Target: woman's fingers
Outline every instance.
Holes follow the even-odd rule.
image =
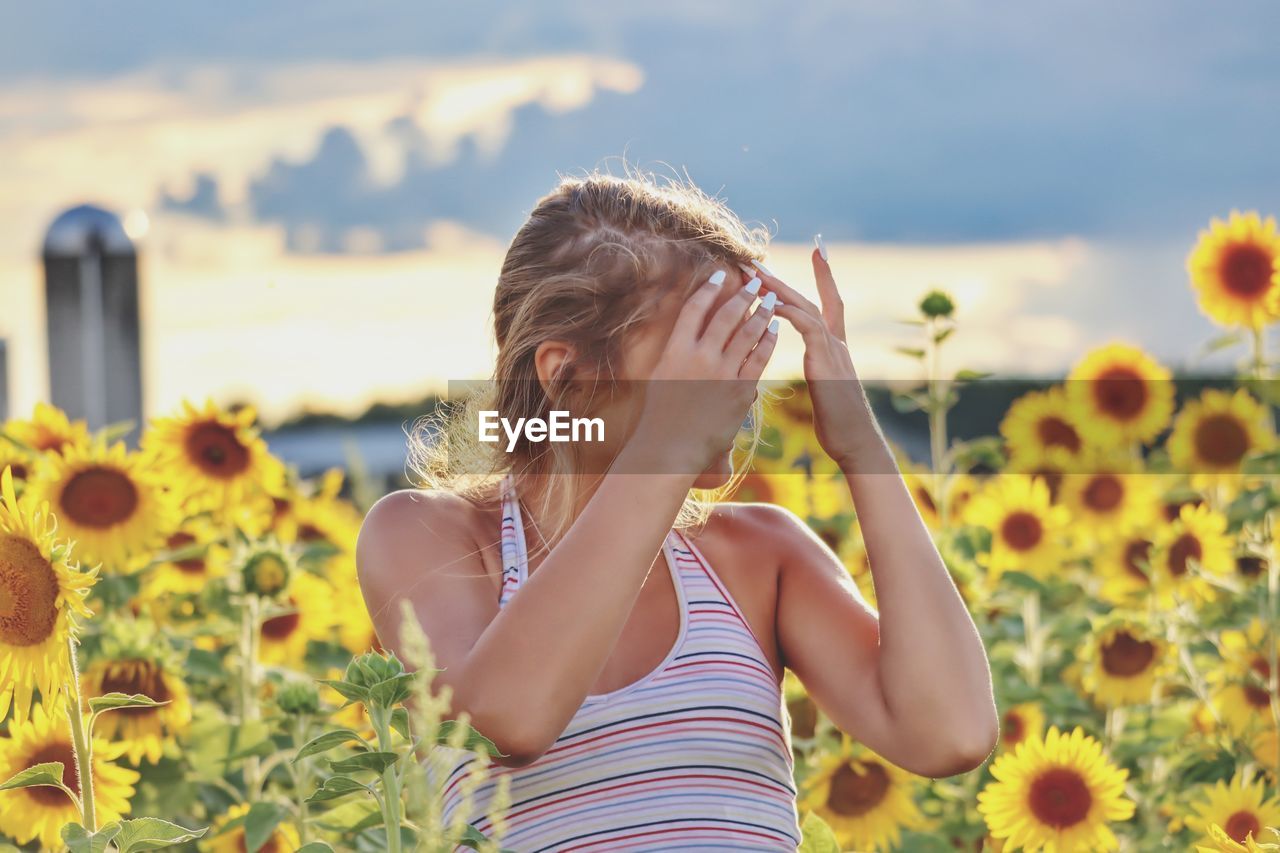
[[[811,259],[813,266],[819,294],[822,305],[822,312],[827,327],[833,335],[842,341],[846,341],[845,324],[845,307],[827,260],[823,258],[821,250],[815,247],[811,254]],[[821,240],[818,235],[815,240]]]
[[[764,290],[776,292],[780,301],[788,305],[798,306],[810,312],[815,316],[821,316],[821,309],[805,296],[765,269],[758,269],[756,275],[762,277],[764,284]]]
[[[817,343],[826,335],[828,331],[823,318],[803,309],[788,303],[778,305],[774,311],[778,316],[788,320],[801,335],[807,345]]]
[[[775,294],[769,293],[761,302],[754,312],[736,330],[724,350],[726,360],[736,369],[758,343],[772,318],[777,298]]]
[[[758,382],[776,346],[778,338],[778,321],[776,317],[770,320],[764,332],[755,346],[743,361],[738,374],[741,379],[747,379]]]
[[[682,307],[672,331],[672,339],[696,340],[708,312],[715,301],[718,294],[722,292],[727,274],[727,270],[719,269],[714,271],[702,285],[697,288]]]
[[[701,341],[716,352],[723,352],[736,329],[741,325],[752,302],[754,302],[761,285],[759,278],[755,278],[720,306],[714,313],[702,334]]]

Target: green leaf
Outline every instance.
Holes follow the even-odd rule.
[[[295,763],[306,757],[324,752],[351,741],[358,741],[367,748],[367,742],[354,730],[343,728],[326,732],[312,739],[300,748],[296,756],[291,760]]]
[[[953,377],[955,381],[970,381],[979,380],[994,375],[992,372],[979,371],[968,369],[959,369]]]
[[[928,399],[925,395],[918,393],[892,393],[890,401],[894,409],[900,413],[909,413],[923,408],[924,404]]]
[[[389,721],[391,728],[397,732],[407,740],[411,740],[408,712],[404,707],[398,707],[393,712]]]
[[[327,853],[332,853],[333,849],[330,845],[322,841],[313,841],[299,848],[295,853]]]
[[[344,834],[358,831],[367,825],[366,820],[382,821],[381,807],[374,797],[367,797],[351,798],[339,805],[329,808],[315,817],[315,824],[324,829]]]
[[[377,773],[381,773],[388,767],[394,764],[400,757],[396,752],[366,752],[343,759],[329,762],[334,773],[348,773],[362,771],[371,771]]]
[[[834,832],[828,824],[815,812],[809,811],[802,823],[802,842],[796,853],[840,853],[840,847]]]
[[[306,799],[306,803],[321,802],[336,799],[356,791],[363,791],[371,793],[368,787],[346,776],[335,776],[324,780],[321,786]]]
[[[98,832],[91,834],[79,823],[69,822],[62,827],[61,836],[64,842],[72,853],[105,853],[111,841],[120,831],[120,823],[112,822],[101,828]]]
[[[99,697],[95,697],[88,700],[91,711],[96,714],[101,712],[123,708],[150,707],[158,707],[169,703],[169,700],[157,701],[142,694],[127,695],[120,692],[112,692]]]
[[[121,821],[119,834],[114,842],[120,853],[128,853],[158,849],[190,841],[202,837],[208,829],[191,830],[153,816]]]
[[[329,686],[345,698],[352,701],[367,702],[369,698],[369,691],[362,687],[342,679],[318,679],[318,682]]]
[[[926,353],[924,349],[901,346],[897,346],[893,349],[901,354],[917,359],[922,359],[925,357]]]
[[[63,782],[64,767],[63,763],[54,761],[38,764],[28,768],[14,775],[0,786],[0,791],[17,789],[38,786],[47,786],[56,787],[64,791],[75,803],[76,799],[73,793]]]
[[[481,845],[486,843],[490,840],[474,826],[467,823],[461,837],[457,840],[459,844],[474,849],[480,849]]]
[[[277,804],[265,802],[257,802],[252,805],[244,820],[244,842],[247,853],[256,853],[271,839],[272,835],[284,816],[283,810]]]
[[[370,700],[375,704],[385,708],[390,708],[409,697],[411,689],[411,685],[415,677],[414,673],[402,673],[379,682],[371,687],[369,691]]]
[[[954,332],[957,327],[955,326],[951,326],[935,334],[933,340],[935,344],[941,343]]]
[[[506,754],[500,752],[492,741],[468,725],[468,733],[461,748],[472,750],[479,746],[483,746],[491,756],[497,756],[506,757]],[[449,737],[459,724],[457,720],[445,720],[438,725],[435,741],[440,745],[445,745]]]

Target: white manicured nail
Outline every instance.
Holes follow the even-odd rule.
[[[763,299],[760,306],[761,310],[768,312],[773,310],[777,301],[776,293],[770,292]]]
[[[750,276],[755,276],[755,271],[754,269],[743,264],[739,264],[740,269],[745,273]]]
[[[721,269],[717,269],[709,278],[709,282],[717,286],[722,284],[726,277],[726,272]]]
[[[752,263],[761,271],[772,277],[777,277],[776,275],[758,260],[753,259]]]
[[[750,294],[755,295],[761,289],[762,280],[758,277],[753,277],[745,286],[745,290]]]
[[[776,317],[770,321],[767,331],[770,333],[775,334],[778,332],[779,326],[779,321]]]
[[[821,233],[814,235],[815,244],[819,251],[821,258],[825,261],[829,260],[827,250],[822,240]]]

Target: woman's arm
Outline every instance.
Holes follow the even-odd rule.
[[[400,597],[409,596],[443,671],[432,685],[452,687],[452,714],[466,709],[474,727],[512,757],[502,763],[518,766],[533,761],[555,742],[582,703],[616,645],[654,559],[698,474],[731,443],[753,400],[756,384],[777,339],[767,332],[768,311],[745,315],[755,295],[744,292],[719,300],[720,286],[705,284],[684,306],[651,379],[637,427],[577,518],[514,597],[499,610],[476,548],[460,499],[445,497],[415,505],[409,491],[386,497],[370,510],[357,541],[357,561],[362,587],[380,638],[392,649],[397,648]]]
[[[787,303],[778,312],[800,331],[805,341],[805,371],[814,403],[816,428],[821,445],[839,465],[849,487],[867,549],[879,612],[878,619],[860,602],[843,566],[827,548],[803,547],[782,571],[778,607],[779,634],[792,668],[835,723],[904,768],[929,776],[951,775],[977,767],[993,749],[1000,733],[989,665],[979,633],[934,544],[873,416],[845,344],[843,305],[827,262],[816,249],[812,254],[822,309],[767,272],[764,284]]]

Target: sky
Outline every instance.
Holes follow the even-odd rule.
[[[770,267],[812,294],[811,235],[822,232],[847,303],[850,347],[863,378],[911,376],[917,367],[892,348],[915,345],[912,328],[896,323],[934,285],[956,294],[961,328],[948,343],[947,364],[1005,373],[1062,374],[1092,346],[1118,339],[1144,346],[1171,366],[1196,367],[1195,347],[1216,333],[1195,306],[1184,263],[1200,229],[1234,209],[1280,214],[1280,55],[1274,49],[1280,4],[1248,0],[1226,7],[1182,0],[1032,4],[987,0],[607,4],[561,0],[539,3],[306,2],[174,4],[125,0],[98,9],[72,2],[0,3],[0,299],[0,332],[8,341],[12,413],[48,398],[40,242],[47,226],[62,209],[89,201],[121,214],[141,249],[145,414],[169,413],[184,396],[253,400],[268,421],[303,407],[354,413],[376,400],[412,400],[450,380],[487,376],[493,355],[488,309],[505,248],[536,199],[564,175],[631,164],[657,174],[684,175],[771,234]],[[785,331],[769,375],[798,375],[802,347]]]

